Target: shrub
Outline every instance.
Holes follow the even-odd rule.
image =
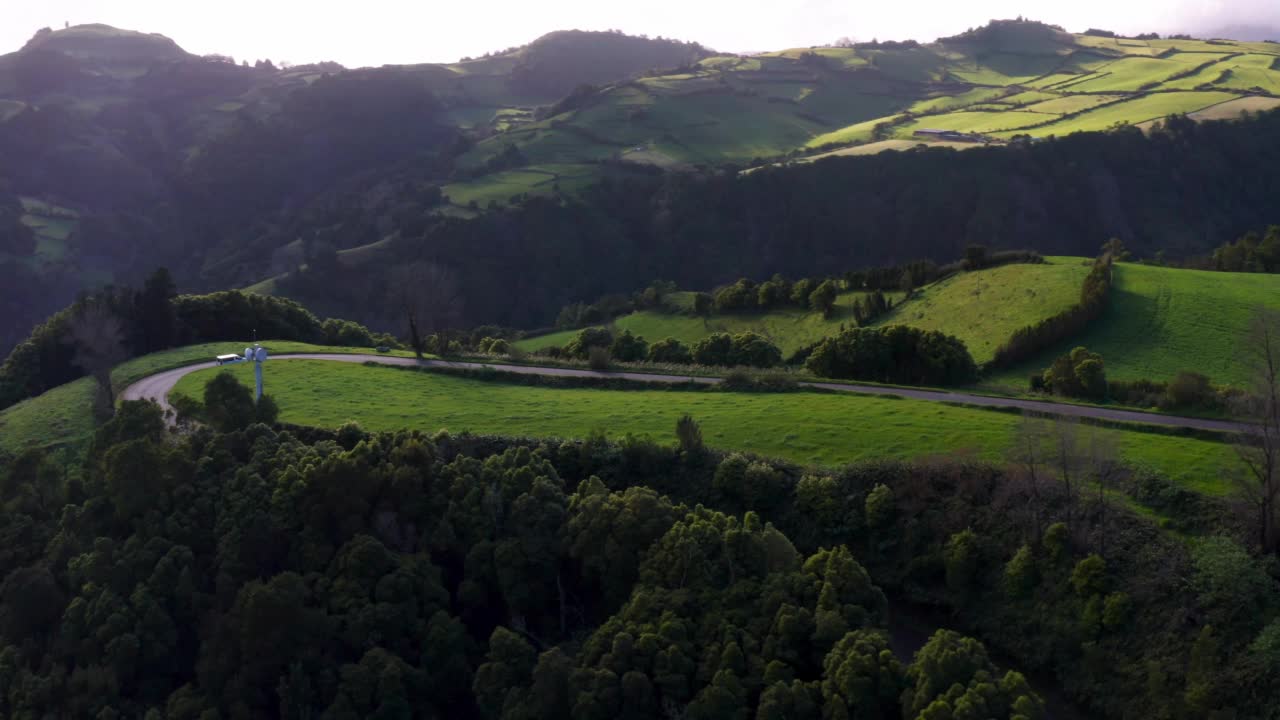
[[[717,311],[726,313],[750,311],[758,308],[758,293],[756,284],[749,279],[743,278],[733,284],[717,290],[714,296],[714,306]]]
[[[678,364],[688,364],[692,362],[693,358],[688,348],[676,338],[668,337],[649,346],[648,361],[655,363]]]
[[[693,361],[699,365],[717,366],[729,366],[729,359],[732,348],[732,337],[726,333],[714,333],[707,337],[695,342],[691,349]]]
[[[1082,347],[1077,347],[1067,354],[1060,356],[1044,373],[1043,378],[1045,387],[1055,394],[1068,397],[1097,400],[1106,400],[1108,388],[1105,376],[1105,368],[1101,356]]]
[[[699,424],[690,415],[684,414],[676,423],[676,434],[679,446],[681,451],[690,454],[694,454],[702,452],[704,448],[703,438]]]
[[[613,342],[613,335],[606,328],[585,328],[576,334],[564,347],[565,354],[569,357],[581,359],[587,359],[591,348],[608,348]]]
[[[1216,405],[1216,394],[1209,378],[1205,375],[1191,371],[1183,371],[1178,373],[1172,381],[1167,386],[1165,398],[1168,408],[1208,408]]]
[[[591,369],[601,371],[610,369],[611,364],[611,355],[607,348],[599,346],[591,346],[588,351],[588,364]]]
[[[324,321],[322,326],[325,342],[330,345],[350,347],[371,347],[377,344],[369,329],[357,323],[345,320],[331,318]]]
[[[728,359],[730,365],[764,368],[774,367],[781,364],[781,351],[764,337],[751,331],[747,331],[732,336],[730,352]]]
[[[630,330],[626,330],[616,337],[610,346],[610,353],[613,358],[622,362],[638,362],[644,360],[648,354],[648,344],[643,337],[638,337],[632,334]]]
[[[485,354],[502,355],[507,354],[510,350],[510,345],[506,339],[486,337],[478,343],[477,348],[478,352]]]

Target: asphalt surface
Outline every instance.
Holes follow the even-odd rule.
[[[801,386],[872,396],[894,396],[918,400],[959,404],[972,406],[1014,408],[1049,415],[1086,418],[1232,433],[1248,432],[1251,428],[1245,424],[1219,420],[1183,417],[1099,407],[918,389],[802,381]],[[384,365],[430,367],[476,370],[490,369],[517,374],[568,377],[608,378],[645,382],[719,384],[722,378],[627,372],[606,372],[567,368],[429,360],[379,355],[318,353],[274,355],[268,363],[297,359],[360,363],[370,362]],[[166,397],[179,380],[187,374],[216,366],[215,362],[205,362],[158,373],[130,385],[120,394],[123,400],[153,399],[166,411],[172,409]]]

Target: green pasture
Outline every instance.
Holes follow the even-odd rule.
[[[1280,309],[1280,276],[1174,269],[1126,263],[1116,266],[1112,300],[1105,314],[1082,334],[1022,366],[991,380],[1025,388],[1029,373],[1044,369],[1056,356],[1082,345],[1102,355],[1109,378],[1122,380],[1148,379],[1165,381],[1185,369],[1207,374],[1216,384],[1246,384],[1249,374],[1246,359],[1248,329],[1252,314],[1259,305]]]
[[[1246,112],[1263,112],[1280,107],[1280,98],[1257,96],[1249,96],[1214,105],[1191,114],[1190,117],[1197,120],[1211,120],[1234,119]]]
[[[664,443],[673,442],[676,419],[687,413],[700,422],[706,443],[717,449],[746,451],[827,467],[879,457],[909,458],[968,454],[996,461],[1006,454],[1020,418],[1017,414],[903,399],[806,392],[767,394],[661,389],[614,390],[536,387],[341,363],[289,360],[274,363],[268,370],[265,387],[280,405],[282,422],[331,428],[353,420],[369,431],[409,429],[578,439],[598,430],[615,439],[626,435],[647,436]],[[1215,495],[1231,490],[1223,474],[1235,471],[1238,462],[1232,448],[1220,443],[1131,430],[1096,430],[1112,437],[1126,460],[1148,465],[1191,488]],[[200,399],[205,384],[220,370],[193,372],[178,383],[175,393]],[[247,385],[252,383],[252,368],[235,365],[229,370]]]
[[[898,306],[879,321],[877,325],[905,325],[952,334],[963,342],[979,364],[990,360],[997,349],[1017,330],[1062,312],[1079,301],[1081,285],[1088,272],[1087,260],[1079,258],[1050,258],[1048,263],[1040,265],[1014,264],[976,272],[961,273],[921,289],[910,299]]]
[[[990,101],[1005,95],[1007,91],[1003,88],[976,87],[971,90],[954,95],[947,95],[935,97],[916,103],[910,108],[911,112],[918,114],[933,112],[955,110],[966,106]]]
[[[938,147],[965,150],[984,147],[982,143],[926,140],[919,138],[893,139],[868,143],[801,158],[800,162],[810,162],[829,157],[867,155],[876,154],[886,151],[901,151],[910,150],[922,147]]]
[[[905,325],[952,334],[964,342],[978,363],[986,362],[1016,330],[1057,314],[1079,301],[1080,286],[1089,269],[1084,258],[1055,257],[1040,265],[1014,264],[976,272],[961,273],[918,290],[912,298],[903,302],[900,294],[893,294],[894,303],[901,303],[879,321],[877,325]],[[768,338],[787,355],[807,345],[838,333],[842,327],[854,327],[851,305],[862,293],[843,293],[838,299],[836,311],[827,319],[819,313],[794,308],[776,309],[766,313],[721,314],[705,317],[649,311],[634,313],[617,318],[612,324],[617,332],[628,330],[652,343],[671,336],[688,345],[713,333],[753,331]],[[566,344],[578,331],[572,330],[520,340],[516,345],[527,352]]]
[[[1198,65],[1227,57],[1227,53],[1205,54],[1178,53],[1164,58],[1126,58],[1107,65],[1104,70],[1084,81],[1068,86],[1072,92],[1114,92],[1118,91],[1137,92],[1149,85],[1163,82],[1175,75],[1193,68]]]
[[[1205,91],[1201,92],[1183,92],[1153,93],[1130,100],[1101,107],[1089,112],[1042,126],[1013,132],[997,133],[999,137],[1010,137],[1016,134],[1027,134],[1038,137],[1069,134],[1075,132],[1105,130],[1117,124],[1126,123],[1135,125],[1148,121],[1182,113],[1191,113],[1235,99],[1235,95],[1224,92]]]
[[[736,333],[750,331],[763,335],[780,348],[785,356],[807,345],[839,332],[842,327],[855,326],[852,316],[852,305],[863,293],[843,293],[838,298],[835,311],[826,319],[820,313],[794,308],[776,309],[766,313],[720,314],[704,318],[689,315],[648,311],[633,313],[616,319],[612,325],[619,332],[628,330],[652,343],[671,336],[688,345],[716,332]],[[570,330],[517,341],[516,346],[527,351],[564,345],[579,331]]]
[[[886,116],[851,125],[831,132],[825,133],[813,138],[806,143],[806,147],[814,148],[832,144],[839,144],[861,142],[866,142],[873,139],[876,126],[885,123],[895,123],[901,120],[903,116]]]
[[[1055,119],[1042,113],[1011,110],[1006,112],[963,111],[942,115],[930,116],[917,119],[895,128],[897,136],[910,136],[915,130],[922,129],[950,130],[968,133],[992,133],[1026,127]]]
[[[507,204],[512,197],[525,194],[534,195],[552,195],[558,186],[562,192],[581,187],[583,180],[594,180],[597,169],[589,165],[539,165],[521,169],[504,171],[485,176],[475,180],[452,183],[443,187],[442,191],[452,204],[466,206],[473,202],[483,207],[492,202]]]
[[[1123,96],[1113,95],[1069,95],[1058,97],[1027,106],[1022,109],[1033,112],[1062,115],[1077,113],[1117,100]]]

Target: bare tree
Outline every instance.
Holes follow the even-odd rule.
[[[74,362],[93,377],[98,387],[94,408],[96,416],[105,420],[113,415],[115,399],[111,379],[111,369],[128,358],[123,342],[124,333],[123,322],[102,300],[85,303],[70,319],[67,330],[68,338],[74,346]]]
[[[1280,535],[1277,531],[1277,505],[1280,498],[1280,312],[1260,307],[1255,313],[1250,328],[1249,342],[1246,350],[1250,373],[1250,393],[1241,413],[1254,423],[1251,429],[1242,434],[1236,448],[1246,471],[1237,478],[1242,492],[1257,513],[1259,540],[1264,552],[1275,553],[1280,547]]]
[[[421,358],[425,351],[425,336],[440,332],[459,320],[461,313],[462,301],[455,273],[449,268],[429,262],[416,262],[411,264],[394,268],[388,279],[388,303],[405,322],[410,342],[417,356]]]
[[[1110,507],[1110,493],[1120,478],[1123,469],[1114,435],[1102,431],[1095,426],[1090,426],[1084,446],[1085,460],[1089,473],[1097,489],[1096,502],[1098,517],[1097,523],[1098,533],[1099,555],[1106,557],[1108,528],[1107,524]]]
[[[1052,460],[1066,495],[1065,521],[1070,535],[1074,530],[1074,514],[1082,456],[1079,435],[1079,423],[1077,419],[1059,415],[1052,423],[1050,440]]]
[[[1047,480],[1049,464],[1052,460],[1049,450],[1050,431],[1047,420],[1040,416],[1028,414],[1023,414],[1016,431],[1013,443],[1008,452],[1009,463],[1019,471],[1026,484],[1031,499],[1026,508],[1030,515],[1034,543],[1039,543],[1043,536],[1043,516],[1044,504],[1042,494],[1043,483]]]

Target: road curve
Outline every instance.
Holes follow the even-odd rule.
[[[801,386],[833,391],[878,396],[894,396],[918,400],[984,407],[1013,408],[1051,415],[1174,427],[1230,433],[1248,432],[1252,428],[1245,424],[1219,420],[1183,417],[1100,407],[919,389],[818,382],[801,382]],[[294,359],[363,363],[369,362],[386,365],[481,370],[489,369],[517,374],[568,377],[605,378],[645,382],[719,384],[722,378],[627,372],[606,372],[568,368],[417,359],[382,355],[310,353],[275,355],[270,362]],[[119,396],[124,400],[154,400],[166,411],[171,409],[167,396],[179,380],[187,374],[216,366],[215,362],[204,362],[162,372],[140,380],[127,387]]]

